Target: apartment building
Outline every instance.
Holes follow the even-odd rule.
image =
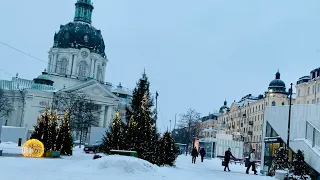
[[[233,102],[229,108],[227,105],[227,101],[225,101],[223,106],[220,108],[218,120],[219,128],[222,131],[224,131],[228,134],[232,134],[234,140],[243,141],[244,143],[244,157],[250,152],[252,148],[256,149],[257,158],[260,158],[262,149],[262,130],[264,114],[264,110],[266,106],[275,106],[288,105],[289,101],[288,92],[286,92],[286,87],[284,82],[280,79],[280,75],[279,70],[275,75],[275,79],[269,83],[268,90],[263,94],[256,96],[249,94],[243,97],[238,101]],[[294,100],[291,102],[294,103]]]

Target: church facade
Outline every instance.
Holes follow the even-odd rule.
[[[131,101],[131,91],[121,86],[114,87],[109,83],[105,81],[105,76],[108,60],[105,51],[104,41],[101,32],[91,25],[92,12],[94,8],[90,0],[77,0],[75,7],[75,14],[74,21],[60,26],[60,30],[54,34],[54,42],[52,48],[50,48],[48,56],[48,64],[46,70],[40,75],[33,80],[29,80],[21,78],[17,75],[11,81],[5,80],[0,80],[0,87],[12,101],[14,108],[10,116],[3,119],[3,125],[21,127],[26,126],[30,133],[36,123],[38,115],[44,111],[46,107],[50,107],[55,93],[60,92],[66,92],[83,93],[100,105],[101,109],[100,121],[99,126],[104,128],[108,127],[114,116],[116,111],[120,111],[124,118],[125,106]]]

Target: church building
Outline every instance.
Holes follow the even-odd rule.
[[[44,111],[46,107],[50,107],[55,92],[70,92],[83,93],[100,105],[101,109],[100,121],[99,126],[104,128],[108,127],[116,111],[120,111],[123,116],[125,112],[125,105],[131,102],[131,91],[121,86],[114,87],[109,83],[105,81],[105,77],[108,60],[105,51],[105,46],[101,31],[92,26],[92,14],[94,7],[90,0],[77,0],[75,7],[75,13],[74,20],[64,25],[60,25],[60,30],[54,34],[54,39],[53,46],[50,48],[48,56],[48,64],[46,70],[40,75],[32,80],[23,79],[16,75],[11,81],[5,80],[0,80],[0,89],[4,89],[5,93],[12,101],[14,109],[9,117],[3,118],[3,125],[22,127],[26,126],[30,133],[37,121],[37,116]]]

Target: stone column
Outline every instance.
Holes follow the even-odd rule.
[[[108,106],[105,107],[104,115],[103,126],[104,128],[109,127],[110,123],[109,124],[107,117],[108,119]]]
[[[103,105],[102,103],[101,108],[101,110],[100,114],[101,112],[100,116],[99,127],[103,127],[104,123],[105,113],[106,105]]]
[[[73,67],[72,74],[72,75],[77,76],[79,75],[77,75],[77,71],[76,68],[77,70],[78,56],[76,55],[74,55],[73,61],[73,65],[72,69]]]
[[[112,113],[113,109],[112,106],[108,105],[107,109],[106,122],[107,127],[112,121]]]
[[[95,78],[94,77],[94,62],[95,60],[94,59],[90,59],[91,61],[90,68],[90,72],[89,77]]]

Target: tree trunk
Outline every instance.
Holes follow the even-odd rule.
[[[81,148],[82,138],[83,129],[81,127],[80,134],[80,141],[79,148]]]

